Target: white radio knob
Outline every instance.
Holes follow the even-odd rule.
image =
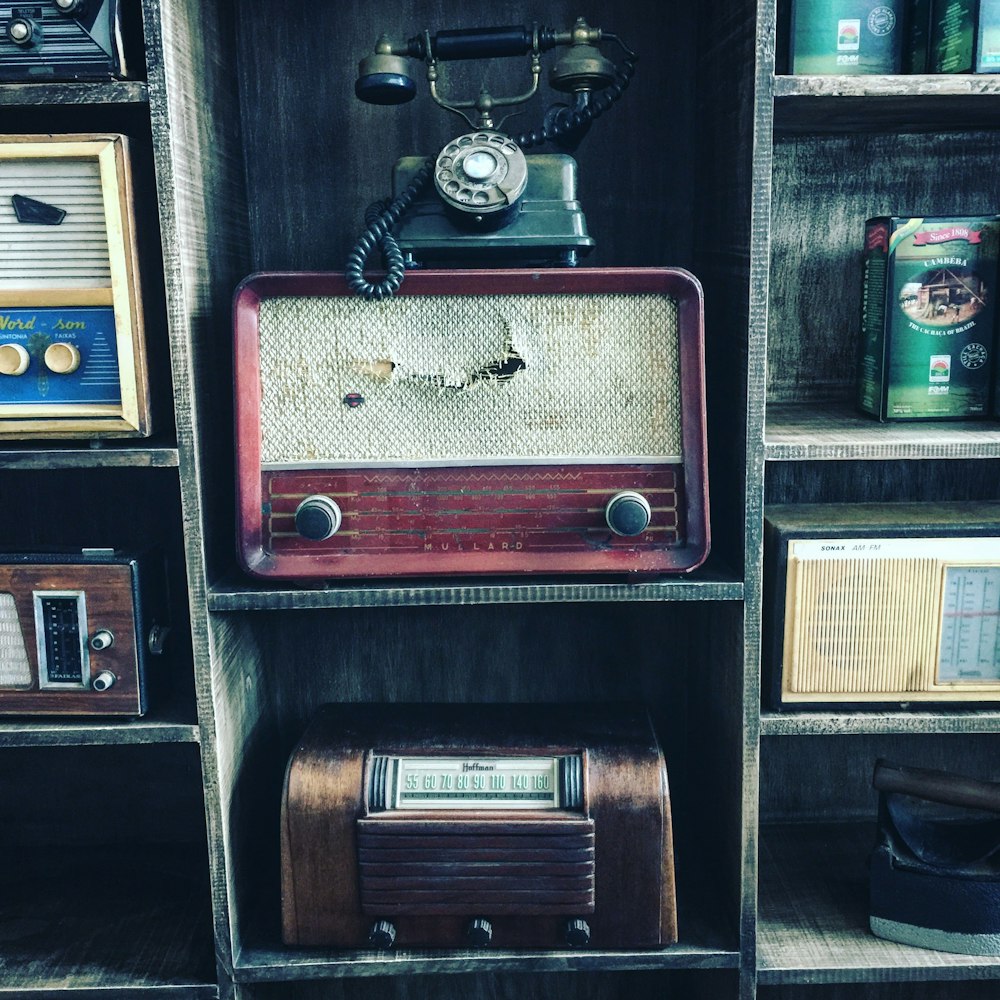
[[[27,369],[31,358],[25,348],[18,344],[9,343],[0,345],[0,374],[15,376],[23,374]]]
[[[92,684],[93,689],[98,692],[104,692],[113,686],[117,679],[115,675],[109,670],[102,671],[93,679]]]
[[[27,46],[32,44],[37,28],[37,26],[33,19],[26,17],[19,17],[10,21],[7,27],[7,34],[11,41],[20,46]]]
[[[62,342],[58,342],[50,345],[46,350],[43,357],[46,367],[55,374],[70,374],[78,369],[81,362],[80,351],[74,345]]]
[[[90,647],[96,651],[100,651],[109,648],[114,644],[115,638],[113,633],[106,629],[100,629],[90,638]]]
[[[605,509],[606,521],[613,533],[624,536],[636,536],[642,534],[650,524],[651,516],[651,508],[647,499],[637,491],[626,490],[618,493],[609,500]]]

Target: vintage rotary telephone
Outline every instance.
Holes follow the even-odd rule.
[[[566,154],[524,156],[522,150],[553,140],[566,149],[574,149],[593,121],[620,97],[632,78],[637,57],[616,35],[591,27],[580,17],[568,32],[535,25],[441,31],[432,37],[428,30],[399,44],[382,35],[373,54],[361,60],[355,91],[360,100],[381,105],[401,104],[413,98],[417,87],[408,73],[407,57],[425,60],[431,96],[439,105],[462,116],[474,130],[451,140],[435,158],[403,157],[394,171],[394,198],[371,205],[366,213],[366,228],[351,253],[345,270],[351,290],[368,299],[382,299],[397,292],[407,268],[420,259],[457,259],[465,262],[483,257],[572,265],[594,246],[576,197],[576,163]],[[442,61],[530,55],[532,82],[528,91],[513,97],[493,97],[484,87],[475,101],[447,101],[437,92],[438,63]],[[554,89],[572,95],[572,103],[555,103],[547,110],[541,127],[517,136],[507,135],[494,120],[494,109],[524,103],[537,92],[543,53],[560,45],[569,48],[550,69],[549,82]],[[365,263],[377,245],[388,274],[374,285],[364,277]],[[597,42],[614,40],[624,53],[617,67],[600,53]],[[433,177],[433,192],[426,191]]]

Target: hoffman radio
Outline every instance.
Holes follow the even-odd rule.
[[[89,549],[77,554],[36,554],[0,555],[0,714],[142,716],[146,710],[146,664],[148,655],[161,652],[166,633],[162,617],[162,590],[151,562],[103,549]],[[152,619],[160,611],[160,623]]]
[[[975,702],[1000,700],[1000,504],[933,504],[778,505],[765,511],[765,580],[770,636],[764,638],[771,664],[773,703],[780,708],[801,708],[829,704],[865,705],[916,702]]]
[[[342,274],[263,274],[244,281],[235,299],[235,366],[239,544],[243,566],[252,574],[292,579],[470,573],[687,571],[700,564],[709,550],[701,288],[689,273],[674,269],[551,270],[416,271],[397,296],[376,303],[352,295]]]
[[[133,221],[133,198],[126,138],[120,134],[0,136],[0,438],[128,437],[150,434],[147,368]]]
[[[0,3],[0,81],[88,80],[120,78],[127,75],[122,42],[119,0],[37,0],[31,3]]]
[[[631,706],[326,705],[311,723],[288,763],[282,806],[281,835],[283,937],[286,944],[335,947],[538,947],[657,948],[677,940],[670,803],[663,756],[645,710]]]

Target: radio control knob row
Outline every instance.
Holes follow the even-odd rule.
[[[386,919],[379,919],[374,922],[369,933],[369,943],[374,947],[381,949],[391,949],[394,945],[397,934],[394,924]],[[465,930],[469,944],[474,947],[486,947],[491,943],[493,934],[492,924],[487,918],[480,917],[472,919]],[[585,947],[590,944],[591,934],[588,922],[581,918],[571,918],[565,925],[565,942],[571,947]]]
[[[329,497],[319,494],[314,494],[303,499],[295,510],[295,527],[300,536],[313,541],[322,541],[331,537],[340,529],[342,522],[342,513],[338,504]],[[642,534],[649,526],[652,514],[649,502],[640,492],[625,490],[614,495],[606,504],[605,517],[608,527],[616,534],[623,536],[636,536]]]
[[[42,356],[45,367],[54,374],[71,374],[79,368],[81,361],[80,351],[75,345],[62,342],[50,344]],[[0,374],[14,376],[23,375],[30,365],[30,355],[22,345],[14,343],[0,344]]]

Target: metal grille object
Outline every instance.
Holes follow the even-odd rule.
[[[677,301],[665,295],[645,294],[403,296],[375,304],[348,296],[272,298],[260,302],[260,335],[262,464],[281,467],[336,465],[437,465],[505,462],[620,461],[680,462],[682,453]]]

